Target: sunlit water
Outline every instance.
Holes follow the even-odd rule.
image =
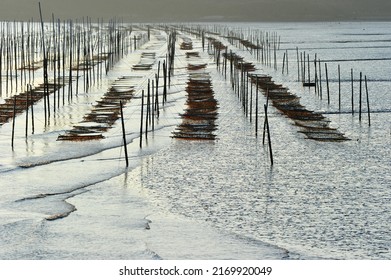
[[[73,99],[71,103],[61,109],[48,127],[38,122],[35,134],[24,139],[24,116],[17,117],[15,151],[10,151],[10,123],[0,127],[0,189],[0,258],[5,259],[282,259],[288,258],[311,259],[391,259],[391,233],[390,201],[391,197],[391,95],[390,60],[363,61],[358,59],[389,58],[391,43],[390,23],[300,23],[266,24],[224,24],[243,30],[251,28],[278,32],[281,38],[277,72],[257,62],[256,67],[301,97],[301,103],[309,109],[322,112],[331,120],[332,125],[352,140],[339,143],[316,142],[305,138],[290,120],[271,108],[269,114],[274,163],[271,167],[268,146],[262,144],[263,111],[260,115],[260,131],[255,135],[254,119],[245,118],[239,101],[207,53],[202,53],[201,41],[193,37],[193,48],[201,52],[201,60],[207,63],[219,109],[217,141],[187,141],[171,139],[171,133],[181,121],[179,114],[184,108],[187,59],[183,51],[177,50],[176,73],[166,104],[156,125],[156,130],[139,149],[140,99],[133,99],[125,110],[130,167],[125,169],[120,124],[113,128],[102,141],[83,143],[56,142],[57,136],[81,120],[93,102],[103,94],[109,84],[122,75],[129,75],[131,66],[139,61],[141,50],[133,52],[120,62],[99,85]],[[328,60],[331,103],[327,103],[324,84],[322,100],[311,90],[297,82],[296,48],[322,60]],[[355,100],[358,101],[358,72],[368,76],[371,113],[371,124],[369,128],[365,102],[362,121],[358,120],[358,104],[351,115],[350,68],[355,74]],[[156,51],[159,60],[165,58],[166,43],[155,38],[142,48]],[[338,108],[337,64],[341,66],[342,85],[341,115]],[[289,55],[289,74],[281,74],[282,55],[286,49]],[[143,77],[137,92],[138,97],[148,78],[154,77],[152,72]],[[257,61],[246,51],[234,49],[249,61]],[[46,219],[65,212],[70,216],[52,221]],[[259,104],[266,102],[262,96]]]

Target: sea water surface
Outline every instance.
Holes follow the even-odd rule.
[[[255,136],[254,117],[251,121],[244,115],[241,105],[227,80],[217,70],[212,56],[202,50],[201,39],[188,34],[178,34],[179,43],[185,36],[193,41],[193,49],[200,52],[200,61],[206,63],[219,106],[215,141],[185,141],[171,138],[171,133],[180,122],[186,99],[187,59],[184,50],[177,50],[176,69],[168,96],[168,102],[162,110],[155,129],[143,143],[143,148],[139,149],[139,134],[140,98],[135,98],[125,108],[129,161],[129,167],[125,168],[120,124],[113,128],[104,140],[81,143],[57,142],[57,136],[77,123],[112,82],[122,75],[139,74],[129,71],[132,65],[138,62],[142,51],[156,52],[158,59],[164,60],[167,46],[164,31],[156,31],[149,42],[120,61],[102,82],[88,92],[79,94],[71,103],[60,110],[48,127],[38,121],[35,134],[24,138],[24,115],[16,119],[16,139],[14,152],[10,147],[11,123],[0,126],[0,259],[391,259],[391,151],[391,77],[391,22],[356,22],[349,23],[223,23],[219,25],[246,33],[250,29],[277,32],[281,39],[277,56],[278,68],[268,67],[257,60],[247,51],[232,45],[233,50],[255,64],[259,72],[271,75],[276,82],[282,84],[301,97],[301,104],[328,117],[332,125],[352,140],[344,142],[317,142],[305,138],[290,120],[270,106],[269,115],[274,164],[270,163],[268,146],[262,144],[263,111],[260,115],[260,132]],[[327,100],[324,80],[322,100],[314,92],[313,88],[305,88],[297,80],[297,48],[314,58],[315,52],[323,65],[327,62],[330,79],[330,105]],[[372,123],[369,127],[365,102],[361,122],[358,116],[359,72],[367,76]],[[153,72],[138,80],[136,96],[140,96],[148,78],[153,78]],[[282,73],[282,60],[285,50],[289,56],[289,73]],[[351,113],[351,71],[353,67],[355,110]],[[338,106],[338,63],[341,69],[341,111]],[[267,100],[261,95],[260,105]]]

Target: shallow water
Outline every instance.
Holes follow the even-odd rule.
[[[125,168],[120,125],[116,125],[102,141],[82,143],[57,142],[57,136],[77,123],[116,78],[129,73],[131,66],[139,61],[141,50],[156,51],[158,59],[164,59],[166,46],[160,35],[119,62],[106,79],[87,93],[83,93],[59,110],[58,115],[47,128],[39,121],[35,134],[24,139],[24,119],[22,115],[16,119],[16,150],[10,150],[10,123],[0,127],[0,179],[2,192],[0,196],[1,234],[0,258],[5,259],[293,259],[391,259],[391,216],[389,210],[391,195],[391,122],[391,101],[389,75],[389,61],[357,61],[329,62],[331,98],[331,104],[297,82],[296,47],[324,60],[387,58],[391,40],[390,23],[326,23],[274,24],[261,23],[257,24],[227,24],[233,28],[256,28],[278,32],[281,38],[277,72],[257,62],[256,67],[301,97],[301,103],[309,109],[322,112],[331,120],[332,125],[352,140],[334,144],[305,139],[292,122],[271,107],[269,113],[274,162],[271,167],[267,145],[262,145],[262,130],[256,138],[254,123],[244,116],[241,106],[230,86],[218,72],[212,58],[202,51],[201,40],[191,36],[194,49],[199,51],[211,77],[215,96],[219,103],[217,141],[187,141],[171,139],[171,133],[180,120],[186,98],[184,90],[187,79],[185,51],[177,50],[176,73],[169,92],[168,103],[162,111],[154,132],[139,150],[139,133],[140,99],[134,98],[125,109],[130,168]],[[355,115],[350,114],[350,67],[369,76],[369,91],[372,114],[370,128],[366,114],[359,123],[356,103]],[[343,82],[342,114],[338,114],[336,66],[341,63]],[[282,55],[286,48],[289,53],[289,75],[281,73]],[[154,73],[150,72],[142,78],[136,96],[140,96],[141,90]],[[248,52],[232,47],[249,61],[256,61]],[[45,219],[64,214],[69,216],[52,221]],[[355,86],[355,100],[359,100],[357,80]],[[260,125],[265,120],[260,112]],[[42,114],[42,109],[37,108],[37,114]],[[266,101],[261,96],[260,105]]]

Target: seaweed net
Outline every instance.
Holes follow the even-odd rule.
[[[73,126],[73,128],[58,136],[57,140],[64,141],[86,141],[104,139],[103,133],[109,130],[120,117],[120,103],[125,104],[133,97],[134,87],[129,85],[126,77],[123,77],[114,82],[114,84],[97,103],[88,114],[84,115],[83,121],[78,124]]]
[[[286,116],[293,120],[294,124],[300,128],[299,132],[305,134],[307,138],[319,141],[326,141],[330,142],[335,141],[345,141],[350,139],[344,136],[345,135],[337,130],[337,129],[329,127],[330,121],[321,114],[307,109],[302,105],[300,103],[300,98],[281,85],[275,84],[270,76],[262,75],[252,75],[250,80],[262,89],[267,99],[271,101],[273,106]]]
[[[218,107],[218,103],[214,96],[210,75],[205,70],[207,65],[204,63],[193,63],[188,64],[187,69],[189,72],[189,77],[186,88],[187,95],[186,108],[184,113],[180,114],[182,120],[182,124],[178,125],[173,133],[173,137],[176,138],[188,140],[214,140],[216,136],[214,132],[217,128],[215,121],[218,115],[217,111]],[[189,52],[186,54],[187,58],[197,57],[199,53]]]

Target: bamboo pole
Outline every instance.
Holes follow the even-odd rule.
[[[250,124],[252,121],[252,115],[253,99],[253,83],[250,83],[250,88],[251,86],[250,93],[250,110],[249,114],[250,118]],[[249,78],[252,79],[252,76]]]
[[[154,84],[154,80],[152,80],[151,93],[151,112],[150,110],[152,117],[152,124],[151,122],[152,127],[152,131],[154,131],[154,127],[155,119],[154,121],[155,115],[155,104],[154,97],[155,93],[154,95],[155,89]]]
[[[224,63],[225,61],[224,68],[224,75],[226,81],[227,78],[227,59],[228,51],[228,47],[226,47],[225,50],[225,59]]]
[[[15,88],[17,92],[18,90],[18,59],[17,61],[18,55],[17,51],[18,45],[18,40],[16,39],[17,33],[16,35],[17,30],[14,30],[14,43],[13,47],[14,51],[14,61],[15,79]],[[15,21],[14,24],[15,26]],[[15,27],[14,29],[16,29]]]
[[[148,137],[148,126],[151,122],[151,118],[150,101],[150,81],[148,78],[147,98],[147,105],[146,122],[146,129],[145,134],[147,140]]]
[[[274,68],[277,72],[277,46],[275,41],[273,45],[274,51]]]
[[[48,117],[49,122],[50,120],[51,113],[50,108],[49,89],[48,72],[48,51],[46,51],[46,58],[44,64],[46,64],[46,66],[44,68],[44,73],[45,79],[44,77],[45,83],[44,81],[45,90],[45,94],[47,103]]]
[[[323,97],[322,96],[322,78],[321,65],[320,58],[318,61],[319,77],[319,94],[321,101]]]
[[[246,78],[246,104],[245,109],[246,113],[246,117],[248,117],[248,113],[249,99],[249,89],[248,91],[249,83],[249,72],[247,71],[245,72]]]
[[[361,103],[362,99],[362,72],[360,72],[360,98],[359,102],[358,117],[358,118],[361,123],[361,105],[362,101]]]
[[[288,76],[289,72],[289,63],[288,50],[286,50],[286,73]]]
[[[338,63],[338,90],[339,88],[338,93],[338,103],[339,113],[341,110],[341,79],[340,70],[340,66]]]
[[[367,104],[367,108],[368,118],[369,126],[371,126],[370,108],[369,101],[368,89],[367,82],[367,77],[365,74],[365,84],[366,94]]]
[[[28,135],[28,119],[29,115],[28,117],[29,109],[29,94],[28,94],[29,92],[27,88],[26,95],[26,108],[25,106],[26,111],[25,128],[25,136],[27,139]]]
[[[28,73],[28,83],[30,84],[32,83],[31,78],[31,72],[35,70],[32,70],[31,68],[32,64],[31,55],[31,42],[30,44],[31,37],[30,24],[30,20],[28,23],[27,40],[27,44],[26,48],[27,50],[27,55]],[[0,64],[1,66],[1,62]]]
[[[353,68],[351,68],[351,107],[352,115],[354,115],[354,84],[353,80],[354,82],[353,75]]]
[[[267,131],[268,142],[269,146],[269,151],[271,164],[273,167],[274,162],[273,157],[272,147],[271,140],[270,129],[268,120],[268,116],[267,111],[268,107],[265,103],[264,107],[265,113],[265,119]]]
[[[297,80],[299,83],[300,79],[300,67],[299,54],[298,47],[296,47],[297,63],[297,70],[298,78]]]
[[[262,140],[263,146],[265,143],[265,135],[267,127],[267,118],[265,116],[263,131],[263,135]],[[267,95],[266,106],[265,104],[267,110],[268,107],[269,99],[269,90],[267,87]],[[265,114],[266,116],[267,112],[265,109]]]
[[[305,83],[306,79],[306,54],[304,51],[303,58],[303,65],[302,78],[302,82]]]
[[[2,97],[3,90],[2,87],[3,86],[2,79],[2,69],[3,61],[2,63],[3,58],[2,60],[3,54],[3,38],[2,36],[0,43],[0,97]]]
[[[44,25],[42,13],[41,4],[39,1],[39,9],[41,24],[42,40],[43,60],[43,64],[44,70],[43,68],[44,74],[44,89],[45,117],[45,126],[47,123],[47,118],[50,118],[50,107],[48,93],[48,72],[47,65],[48,67],[47,59],[47,55],[45,43],[45,38]],[[47,102],[47,107],[46,104],[46,100]],[[47,108],[47,112],[46,114],[46,110]]]
[[[9,53],[10,44],[11,44],[9,39],[8,37],[6,44],[6,76],[6,89],[7,95],[8,97],[9,85],[9,77],[10,59],[11,57]],[[12,90],[12,85],[11,87],[11,92]],[[11,76],[12,78],[12,73]]]
[[[56,89],[57,85],[57,79],[56,66],[57,52],[56,48],[57,46],[57,42],[55,24],[54,14],[52,12],[52,23],[53,41],[53,72],[54,86]],[[54,93],[53,103],[54,109],[53,107],[54,114],[56,111],[56,93]]]
[[[79,31],[77,35],[77,61],[76,63],[77,67],[76,72],[76,95],[78,95],[79,89],[79,83],[80,65],[80,54],[81,36],[81,32]]]
[[[130,166],[129,165],[128,157],[127,146],[126,135],[124,121],[123,112],[123,108],[122,101],[120,101],[121,119],[122,127],[123,143],[125,155],[126,167]]]
[[[315,80],[315,94],[318,95],[319,89],[318,77],[317,62],[317,55],[315,52],[314,64]]]
[[[21,26],[21,46],[22,50],[20,56],[21,54],[21,85],[25,84],[26,82],[26,63],[25,58],[26,60],[25,40],[24,23],[22,23]]]
[[[143,117],[144,113],[143,114],[144,110],[144,90],[142,90],[141,105],[141,110],[140,127],[140,141],[139,145],[141,149],[142,147],[142,142],[143,126],[143,121],[144,115]]]
[[[14,141],[15,131],[15,127],[16,111],[16,96],[14,96],[13,114],[13,116],[12,131],[11,142],[12,152],[14,149]]]
[[[68,85],[68,102],[73,99],[72,82],[72,66],[73,52],[72,47],[73,49],[73,28],[72,21],[70,21],[69,24],[69,30],[70,28],[69,35],[69,63],[68,68],[69,66],[69,71],[68,76],[69,74]]]
[[[255,100],[256,104],[256,111],[255,128],[255,134],[256,138],[258,135],[258,76],[256,76],[256,102]]]
[[[155,74],[156,84],[155,102],[155,108],[154,108],[156,112],[156,118],[159,119],[159,114],[160,116],[159,109],[159,101],[158,90],[159,78],[159,74]]]
[[[29,84],[30,99],[31,105],[31,117],[32,129],[32,133],[33,135],[35,131],[34,114],[34,105],[33,92],[31,84]]]
[[[61,83],[63,87],[64,79],[61,80],[61,45],[62,47],[61,40],[61,22],[59,18],[57,21],[57,62],[57,73],[58,77],[57,79],[59,84]],[[60,103],[60,95],[61,93],[59,89],[57,92],[57,103],[59,109]]]
[[[164,60],[163,65],[163,84],[164,82],[163,89],[163,105],[167,100],[167,65],[166,60]]]
[[[330,101],[329,88],[329,83],[328,74],[327,63],[325,63],[326,80],[327,90],[328,105],[329,103],[330,105]]]
[[[307,58],[308,70],[308,84],[312,83],[311,82],[311,76],[310,65],[310,61],[309,54],[307,54]]]

